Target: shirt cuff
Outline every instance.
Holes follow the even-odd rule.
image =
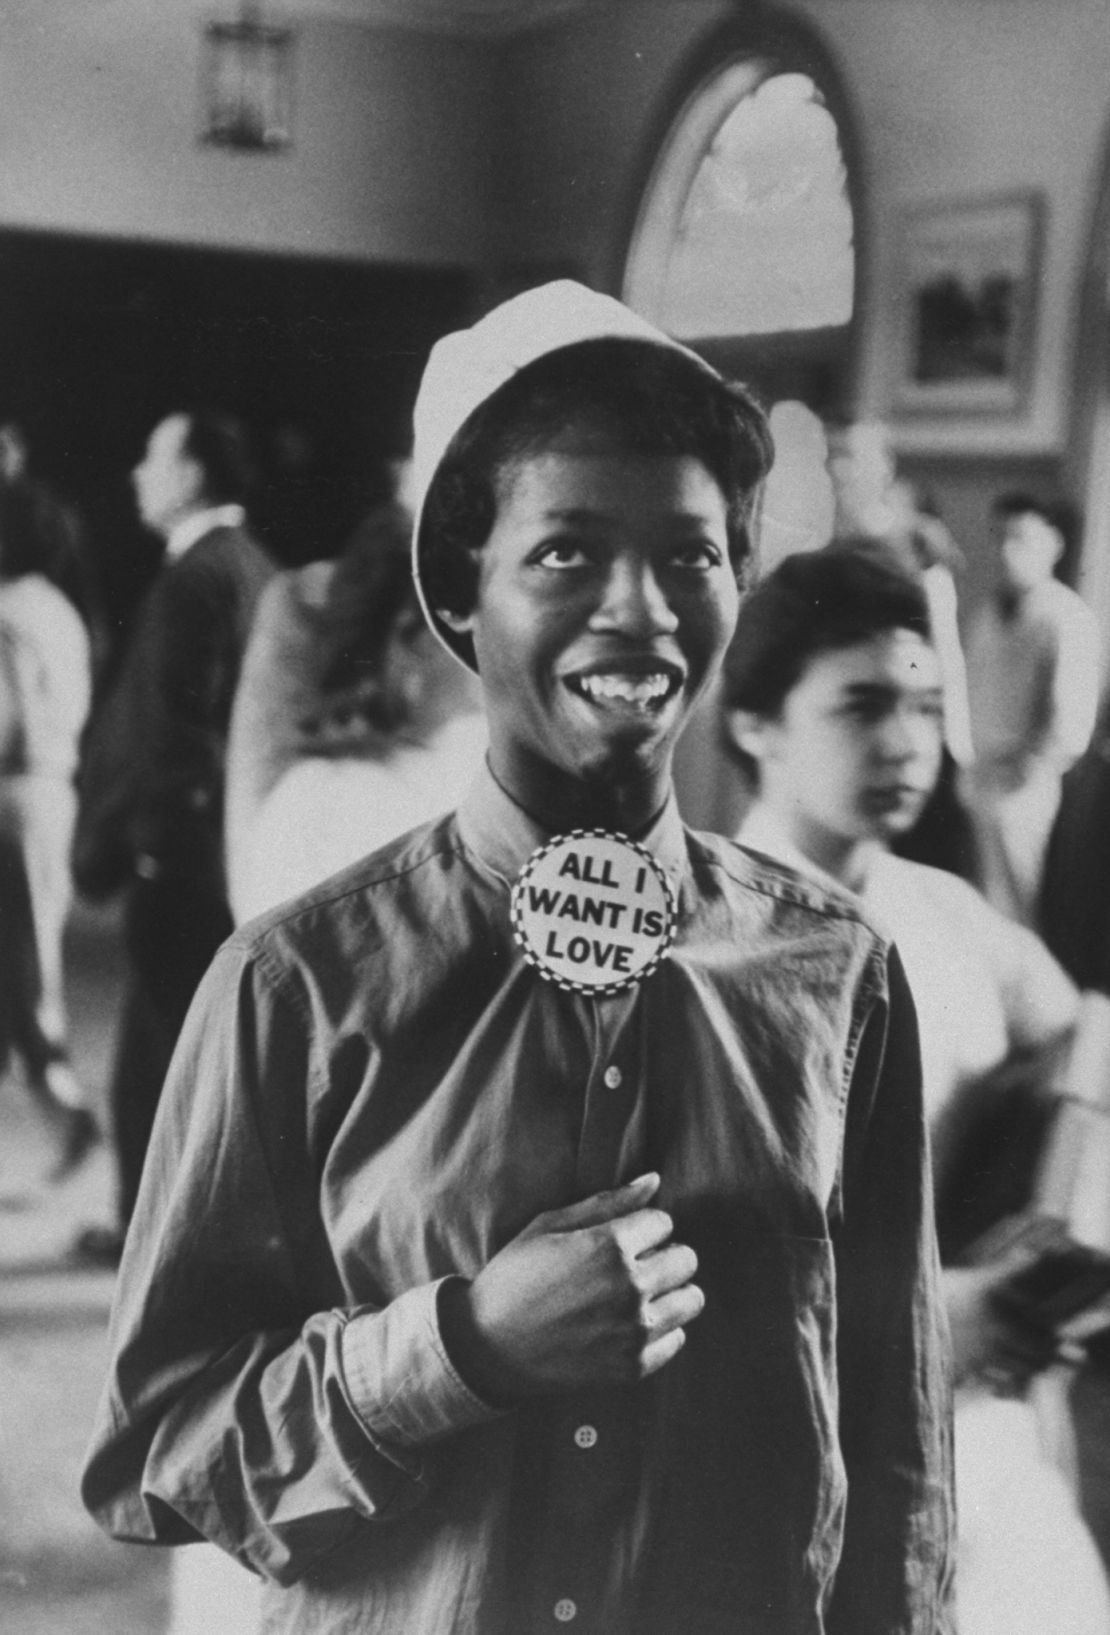
[[[399,1446],[418,1447],[502,1416],[503,1410],[488,1405],[466,1385],[447,1354],[438,1324],[438,1292],[443,1279],[409,1290],[384,1308],[356,1312],[346,1320],[341,1337],[342,1371],[350,1400],[372,1439]]]

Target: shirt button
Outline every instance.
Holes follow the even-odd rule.
[[[621,1085],[623,1077],[622,1073],[619,1067],[615,1065],[611,1065],[604,1071],[603,1080],[605,1086],[611,1089],[616,1089]]]
[[[575,1444],[581,1449],[591,1449],[596,1445],[598,1438],[598,1433],[595,1427],[587,1423],[578,1427],[574,1433]]]
[[[554,1612],[555,1619],[562,1623],[568,1623],[574,1619],[577,1613],[576,1603],[572,1599],[564,1598],[555,1603]]]

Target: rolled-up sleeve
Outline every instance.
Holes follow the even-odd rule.
[[[124,1540],[171,1544],[205,1536],[266,1577],[291,1583],[368,1519],[387,1519],[412,1509],[435,1483],[434,1443],[495,1414],[469,1391],[450,1363],[439,1332],[435,1282],[415,1288],[379,1306],[349,1304],[322,1247],[315,1179],[300,1160],[291,1118],[302,1120],[313,1062],[305,1018],[253,961],[231,943],[218,956],[194,1002],[169,1074],[120,1274],[111,1327],[112,1365],[99,1409],[82,1485],[85,1502],[105,1529]]]
[[[849,1096],[844,1167],[843,1217],[836,1241],[839,1325],[840,1433],[848,1479],[846,1530],[829,1623],[830,1635],[948,1635],[953,1628],[954,1511],[947,1331],[939,1294],[939,1272],[916,1019],[900,961],[890,953],[883,992],[877,991],[861,1035]]]

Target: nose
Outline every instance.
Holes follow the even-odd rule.
[[[612,561],[605,581],[603,594],[590,621],[591,628],[599,631],[614,632],[641,640],[674,633],[678,627],[678,616],[672,607],[651,563],[641,557],[621,554]]]
[[[901,765],[927,758],[939,751],[941,728],[935,717],[914,706],[908,704],[890,710],[883,720],[878,736],[879,749],[884,760]]]

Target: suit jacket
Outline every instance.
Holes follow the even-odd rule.
[[[194,879],[198,889],[223,890],[222,821],[225,753],[228,723],[242,655],[258,598],[274,567],[259,543],[244,529],[223,526],[212,529],[159,574],[142,604],[121,669],[88,734],[79,781],[80,809],[73,861],[76,884],[86,895],[104,896],[135,878]]]

